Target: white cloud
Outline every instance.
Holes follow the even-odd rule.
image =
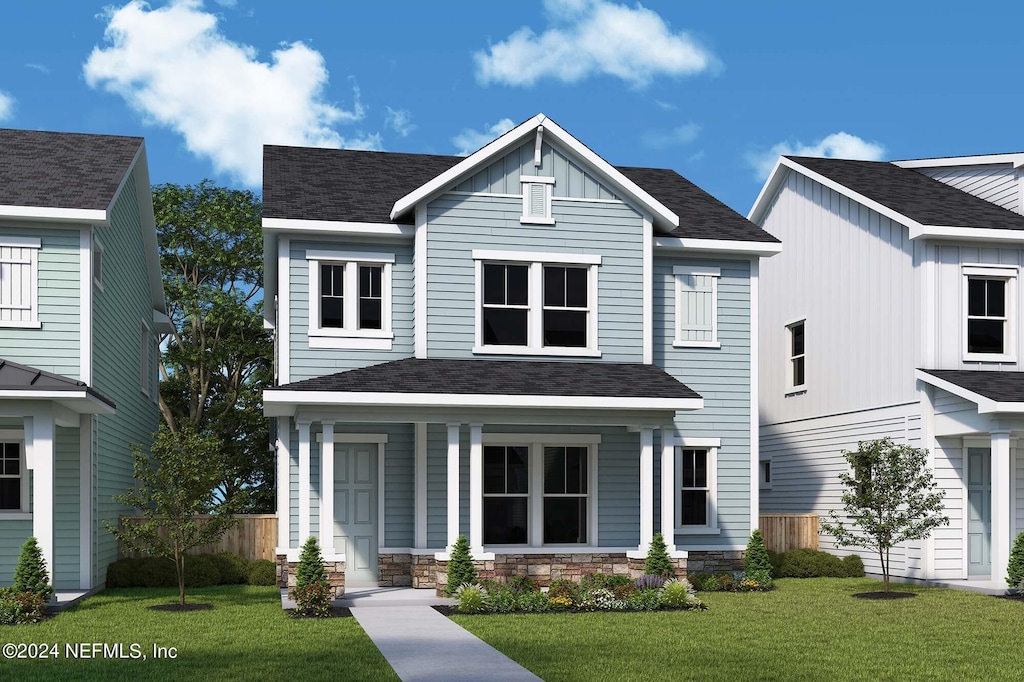
[[[215,0],[216,4],[222,7],[229,8],[234,8],[237,4],[237,0]]]
[[[574,83],[595,75],[609,75],[620,79],[635,87],[644,87],[658,75],[679,76],[700,73],[719,65],[716,57],[685,32],[673,32],[658,14],[638,4],[632,7],[603,0],[544,0],[549,26],[539,35],[525,25],[506,39],[474,54],[477,81],[485,85],[493,83],[515,86],[531,86],[543,78],[551,78],[566,83]]]
[[[88,85],[119,95],[150,123],[172,129],[182,135],[189,152],[211,160],[216,171],[230,175],[252,187],[260,186],[263,143],[329,147],[380,148],[380,135],[341,136],[334,126],[358,122],[366,115],[353,80],[353,106],[347,110],[323,99],[329,76],[321,54],[300,42],[283,45],[272,53],[270,62],[259,61],[254,47],[229,41],[217,28],[218,16],[202,11],[202,0],[177,0],[153,11],[143,0],[133,0],[119,9],[106,10],[105,47],[95,47],[82,68]]]
[[[642,136],[641,141],[646,147],[657,149],[678,145],[684,145],[694,141],[698,136],[702,126],[695,123],[686,123],[675,128],[667,132],[647,132]]]
[[[35,63],[27,63],[24,67],[38,71],[44,74],[50,74],[50,69],[44,65]]]
[[[766,150],[747,154],[746,161],[754,170],[756,178],[760,181],[766,180],[780,155],[804,156],[874,161],[882,160],[886,149],[881,143],[868,141],[842,131],[827,136],[816,143],[808,145],[798,142],[794,145],[788,142],[781,142]]]
[[[386,105],[385,126],[390,128],[403,138],[408,136],[417,126],[411,122],[411,113],[405,109],[393,109]]]
[[[675,111],[678,107],[674,104],[667,102],[661,100],[655,99],[655,103],[658,107],[664,111]]]
[[[14,106],[15,101],[13,97],[0,89],[0,122],[3,122],[13,118]]]
[[[492,125],[485,124],[483,131],[466,128],[451,139],[452,144],[459,150],[457,154],[461,156],[466,156],[484,146],[496,138],[514,128],[515,124],[510,118],[504,118]]]

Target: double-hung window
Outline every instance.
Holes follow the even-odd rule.
[[[29,495],[28,486],[29,480],[25,462],[23,436],[19,431],[7,431],[0,434],[0,514],[14,512],[20,513],[29,511]]]
[[[309,273],[309,343],[311,347],[390,349],[393,337],[391,323],[391,285],[394,254],[368,253],[351,253],[316,250],[308,250],[306,254]]]
[[[477,273],[477,327],[475,352],[526,355],[600,356],[597,341],[597,273],[601,256],[473,250]]]
[[[964,360],[999,361],[1013,361],[1015,354],[1013,335],[1017,266],[964,265],[963,269],[964,283],[964,307],[966,314],[963,327]]]
[[[673,271],[675,282],[675,313],[676,317],[674,345],[678,347],[720,347],[718,336],[718,284],[721,273],[720,268],[704,267],[674,266]]]
[[[681,445],[675,447],[676,461],[675,473],[676,479],[676,514],[681,532],[717,532],[717,455],[721,439],[713,438],[684,438]]]
[[[549,446],[544,448],[544,472],[543,531],[545,544],[587,543],[588,491],[588,447]]]
[[[806,390],[805,363],[805,320],[799,320],[786,326],[788,354],[787,371],[787,393],[794,393]]]
[[[483,543],[488,544],[526,544],[528,540],[529,479],[528,474],[529,447],[525,446],[488,446],[484,448],[483,521]]]
[[[1,237],[0,242],[0,327],[25,327],[36,328],[41,327],[38,316],[38,254],[41,242],[38,238],[12,237]]]

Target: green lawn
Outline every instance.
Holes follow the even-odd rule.
[[[552,614],[455,617],[455,621],[546,680],[632,680],[648,682],[667,679],[730,680],[1011,680],[1024,678],[1020,633],[1024,632],[1024,603],[953,590],[895,585],[895,589],[917,592],[917,598],[886,601],[869,601],[851,598],[853,593],[880,589],[880,582],[864,579],[785,579],[770,593],[699,593],[711,610],[698,612]]]
[[[187,600],[215,604],[214,610],[182,613],[151,611],[146,606],[177,601],[176,589],[111,589],[46,622],[24,626],[0,626],[0,642],[57,644],[60,656],[57,660],[10,660],[0,657],[0,679],[7,680],[185,680],[397,680],[395,674],[354,619],[290,619],[281,608],[278,588],[234,586],[189,590]],[[68,660],[65,645],[81,643],[123,644],[126,656],[135,642],[148,660],[95,659]],[[153,660],[152,646],[177,647],[176,659]]]

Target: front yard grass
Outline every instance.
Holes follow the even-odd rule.
[[[1024,603],[955,590],[892,584],[895,590],[917,592],[917,598],[879,601],[855,599],[850,594],[882,589],[875,579],[780,579],[776,590],[765,593],[698,593],[709,606],[708,611],[634,613],[532,614],[498,616],[454,616],[456,622],[546,680],[752,680],[1003,680],[1024,678],[1024,659],[1020,655],[1018,634],[1024,629]]]
[[[277,587],[226,586],[188,591],[187,602],[214,604],[213,610],[179,613],[150,610],[147,606],[177,601],[177,590],[172,588],[109,590],[88,599],[72,609],[37,625],[0,626],[0,643],[57,644],[60,657],[54,660],[12,660],[0,657],[0,680],[185,680],[398,680],[391,668],[353,618],[292,619],[282,609]],[[100,657],[89,660],[68,660],[65,645],[82,643],[122,644],[127,657],[130,643],[137,643],[148,660],[126,660]],[[177,648],[177,658],[153,660],[153,646]]]

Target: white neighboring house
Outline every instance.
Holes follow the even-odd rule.
[[[1024,153],[891,162],[874,162],[782,156],[747,217],[787,244],[785,252],[761,265],[760,352],[761,356],[760,411],[761,507],[764,513],[827,513],[841,510],[839,474],[847,465],[840,452],[857,448],[858,441],[886,437],[930,450],[929,463],[944,492],[950,525],[939,529],[926,541],[909,544],[893,554],[892,575],[943,581],[975,580],[994,588],[1003,584],[1012,540],[1024,526],[1024,451],[1024,378],[1020,345],[1024,332],[1019,272],[1024,261]],[[870,573],[880,571],[877,558],[860,552]],[[821,548],[833,550],[833,539],[822,535]]]

